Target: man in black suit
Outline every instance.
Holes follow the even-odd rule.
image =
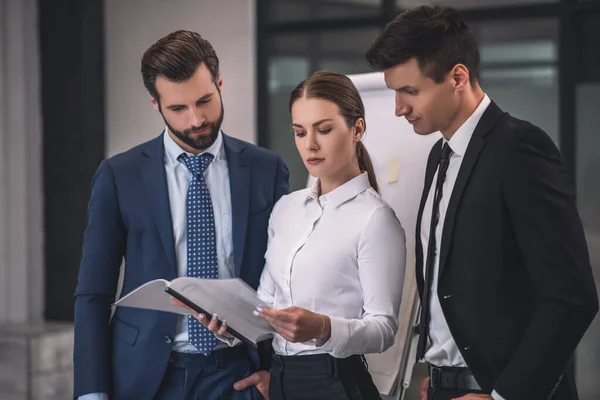
[[[423,194],[418,215],[416,234],[417,281],[422,304],[418,358],[429,362],[429,375],[422,387],[421,396],[433,400],[459,399],[529,400],[546,399],[567,400],[578,399],[571,365],[575,349],[598,310],[598,300],[581,222],[576,207],[574,188],[558,149],[540,128],[506,114],[484,93],[478,83],[479,53],[473,35],[455,9],[425,6],[402,13],[386,27],[367,53],[368,62],[376,69],[383,70],[387,86],[396,92],[396,115],[405,117],[417,134],[427,135],[440,131],[443,137],[432,149],[428,160]]]

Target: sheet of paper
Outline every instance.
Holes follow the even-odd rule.
[[[171,288],[180,293],[209,312],[217,313],[219,320],[226,320],[229,326],[250,338],[256,338],[260,340],[265,334],[274,332],[273,328],[260,318],[253,314],[256,307],[266,305],[257,296],[256,292],[240,279],[210,279],[178,278],[171,283]]]
[[[133,307],[138,308],[165,311],[185,315],[190,315],[193,313],[186,308],[185,308],[174,305],[170,303],[172,297],[163,290],[169,285],[168,281],[160,279],[151,281],[139,287],[117,301],[114,305],[119,306]]]
[[[169,282],[161,279],[149,282],[134,290],[116,302],[114,305],[171,312],[186,315],[193,314],[188,308],[171,305],[171,295],[164,291],[167,286],[175,291],[211,314],[216,313],[221,321],[226,320],[228,325],[253,342],[257,342],[261,340],[272,336],[274,329],[263,320],[253,314],[257,306],[271,306],[259,300],[255,291],[239,278],[231,279],[203,279],[184,277]]]

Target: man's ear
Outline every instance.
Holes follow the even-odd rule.
[[[159,109],[159,105],[157,100],[152,96],[150,96],[151,103],[156,110],[159,111],[160,111]]]
[[[219,73],[217,82],[216,83],[216,84],[218,88],[220,93],[224,92],[223,91],[223,80],[221,74]]]
[[[465,87],[467,87],[470,81],[470,76],[468,68],[462,64],[458,64],[451,70],[450,74],[453,84],[456,90],[464,90]]]

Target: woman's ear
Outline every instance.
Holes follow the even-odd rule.
[[[353,138],[355,142],[359,141],[363,138],[365,131],[365,122],[363,118],[358,118],[356,122],[355,121],[354,129]]]

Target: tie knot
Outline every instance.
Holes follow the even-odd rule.
[[[440,162],[444,161],[448,161],[452,153],[452,149],[450,147],[447,142],[445,143],[444,143],[440,156]]]
[[[212,154],[208,153],[204,153],[196,156],[189,156],[184,152],[179,158],[183,161],[193,175],[196,176],[204,173],[204,172],[214,158]]]

